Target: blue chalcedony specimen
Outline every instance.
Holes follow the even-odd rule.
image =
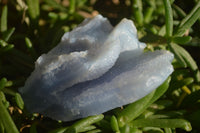
[[[90,19],[86,19],[76,28],[73,31],[65,33],[58,45],[49,52],[40,56],[35,63],[35,69],[25,83],[24,87],[20,88],[20,93],[21,93],[28,110],[32,112],[37,112],[57,120],[69,121],[72,120],[102,113],[107,111],[133,102],[145,96],[162,84],[173,71],[171,63],[174,55],[167,51],[161,50],[153,52],[142,53],[146,45],[138,41],[137,35],[137,31],[132,21],[124,18],[117,26],[113,27],[106,18],[104,18],[100,15]]]

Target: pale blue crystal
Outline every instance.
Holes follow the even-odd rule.
[[[107,19],[102,17],[101,14],[93,18],[85,20],[76,28],[72,31],[64,34],[59,44],[49,52],[40,56],[36,62],[35,69],[27,80],[24,87],[20,89],[23,98],[28,110],[32,112],[38,112],[44,115],[52,118],[58,120],[68,121],[102,113],[117,107],[125,105],[135,101],[143,97],[155,89],[164,82],[173,70],[171,63],[173,56],[171,53],[163,50],[159,51],[142,53],[145,46],[145,44],[138,41],[137,35],[137,31],[131,20],[123,19],[117,26],[113,28]]]

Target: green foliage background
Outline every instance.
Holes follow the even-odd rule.
[[[0,0],[0,96],[0,133],[16,133],[20,132],[41,133],[47,132],[52,133],[71,133],[82,132],[95,133],[99,132],[134,133],[176,133],[189,132],[196,133],[200,132],[200,73],[198,67],[200,60],[200,1],[198,0],[98,0]],[[173,64],[175,71],[164,83],[153,92],[138,101],[124,107],[115,109],[100,115],[94,116],[71,122],[55,121],[36,113],[32,114],[28,112],[18,91],[19,87],[23,86],[26,79],[34,69],[34,61],[43,53],[47,52],[59,43],[61,36],[66,32],[71,30],[75,27],[85,18],[94,16],[99,13],[108,18],[113,25],[117,24],[121,19],[125,17],[133,20],[138,30],[138,35],[141,41],[147,43],[147,50],[153,51],[157,49],[165,49],[174,53],[175,57]]]

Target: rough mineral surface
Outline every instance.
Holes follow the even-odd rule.
[[[57,120],[69,121],[72,120],[102,113],[107,111],[133,102],[143,97],[158,87],[172,73],[173,69],[171,62],[173,59],[173,55],[169,52],[163,50],[143,53],[143,50],[146,45],[138,41],[136,28],[131,20],[123,19],[117,26],[113,27],[106,18],[102,18],[101,14],[91,19],[86,19],[76,28],[72,31],[64,34],[60,42],[56,47],[46,54],[41,55],[37,60],[35,65],[35,69],[27,80],[24,86],[20,90],[25,103],[28,110],[32,112],[37,112]]]

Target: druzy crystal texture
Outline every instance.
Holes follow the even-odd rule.
[[[119,24],[114,27],[110,24],[108,20],[100,15],[90,19],[86,19],[76,28],[70,32],[65,33],[62,38],[60,43],[54,48],[46,54],[41,55],[37,60],[35,64],[35,69],[25,83],[24,87],[20,88],[20,92],[24,100],[27,109],[32,112],[37,112],[56,120],[68,121],[102,113],[107,111],[133,102],[145,96],[162,84],[173,71],[171,63],[174,55],[167,51],[161,50],[153,52],[142,52],[146,45],[137,40],[137,31],[132,21],[124,18]]]

